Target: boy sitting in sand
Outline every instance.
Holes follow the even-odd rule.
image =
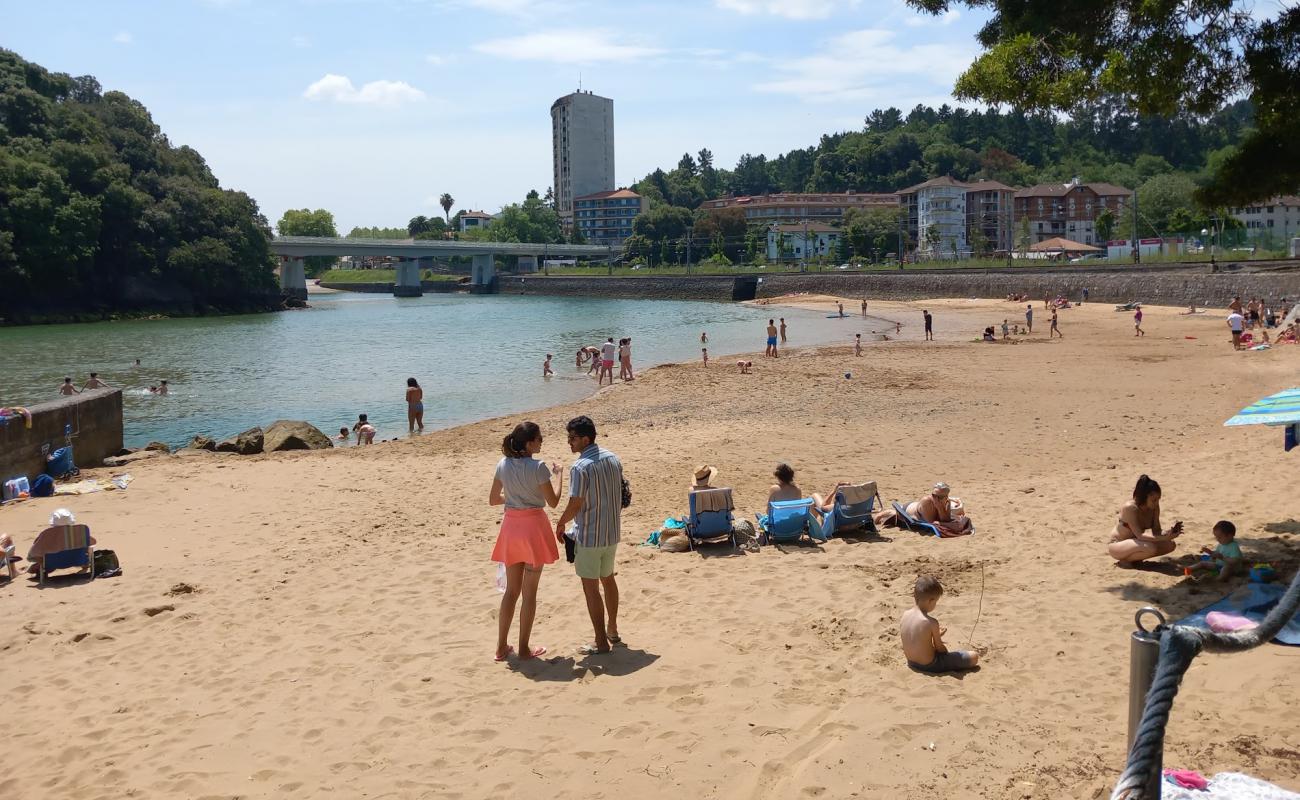
[[[903,650],[910,667],[924,672],[939,673],[975,668],[979,660],[978,654],[971,651],[949,651],[941,638],[947,632],[931,615],[943,593],[943,588],[939,580],[933,576],[924,575],[917,578],[914,588],[915,607],[906,611],[899,623]]]
[[[754,362],[747,360],[738,360],[737,364],[740,374],[750,374]]]
[[[1217,572],[1219,581],[1223,581],[1234,574],[1238,573],[1245,562],[1240,546],[1235,540],[1236,530],[1235,526],[1231,521],[1221,520],[1214,525],[1212,533],[1218,544],[1215,548],[1202,547],[1200,552],[1209,558],[1203,558],[1189,567],[1185,568],[1185,574],[1190,576],[1201,570]]]

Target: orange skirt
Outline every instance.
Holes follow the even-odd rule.
[[[519,509],[507,508],[490,560],[509,565],[521,563],[537,566],[557,562],[559,555],[553,527],[546,512],[542,508]]]

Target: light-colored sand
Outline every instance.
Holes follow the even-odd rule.
[[[1278,429],[1224,429],[1221,422],[1248,401],[1295,383],[1300,349],[1232,353],[1221,316],[1180,317],[1175,309],[1148,308],[1145,339],[1133,338],[1130,317],[1100,305],[1062,311],[1063,342],[1036,337],[1001,346],[970,341],[1024,307],[991,301],[930,301],[940,342],[920,343],[920,304],[872,303],[872,312],[906,322],[902,341],[870,346],[860,359],[846,345],[814,351],[792,346],[778,362],[757,357],[749,377],[725,363],[661,367],[577,405],[530,414],[546,431],[545,458],[568,461],[561,424],[579,410],[598,421],[602,442],[622,456],[634,493],[619,556],[624,647],[607,657],[574,657],[590,634],[577,580],[563,563],[546,570],[534,642],[551,648],[546,661],[518,667],[491,662],[498,596],[489,555],[500,513],[485,502],[499,440],[516,417],[369,448],[248,458],[200,456],[136,465],[130,491],[25,503],[0,510],[0,527],[25,547],[55,506],[68,504],[121,559],[124,576],[39,590],[25,579],[1,588],[5,798],[566,797],[796,798],[801,797],[1095,798],[1106,795],[1123,762],[1129,641],[1134,609],[1152,602],[1176,618],[1220,594],[1170,573],[1115,569],[1103,551],[1117,509],[1142,471],[1163,483],[1166,521],[1186,520],[1180,555],[1211,541],[1209,526],[1222,516],[1236,521],[1246,553],[1296,569],[1300,503]],[[692,467],[714,463],[746,516],[761,510],[775,460],[789,459],[805,489],[823,491],[837,479],[877,479],[886,500],[912,498],[942,478],[964,499],[980,531],[971,538],[941,541],[888,530],[880,540],[777,549],[730,557],[662,553],[634,546],[668,515],[681,513]],[[1189,672],[1169,729],[1165,766],[1241,770],[1300,790],[1300,651],[1271,645],[1241,656],[1204,658]],[[983,670],[963,677],[926,677],[904,668],[896,627],[920,572],[937,573],[949,588],[937,612],[953,645],[966,645],[983,598],[973,644],[985,652]]]

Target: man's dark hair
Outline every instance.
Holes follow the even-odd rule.
[[[594,423],[588,416],[579,416],[570,420],[567,424],[566,428],[567,432],[576,436],[589,438],[594,441],[596,437],[596,428]]]

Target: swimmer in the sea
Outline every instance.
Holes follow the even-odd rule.
[[[553,370],[551,366],[552,354],[548,353],[546,356],[543,366],[543,377],[547,377],[554,374]]]

